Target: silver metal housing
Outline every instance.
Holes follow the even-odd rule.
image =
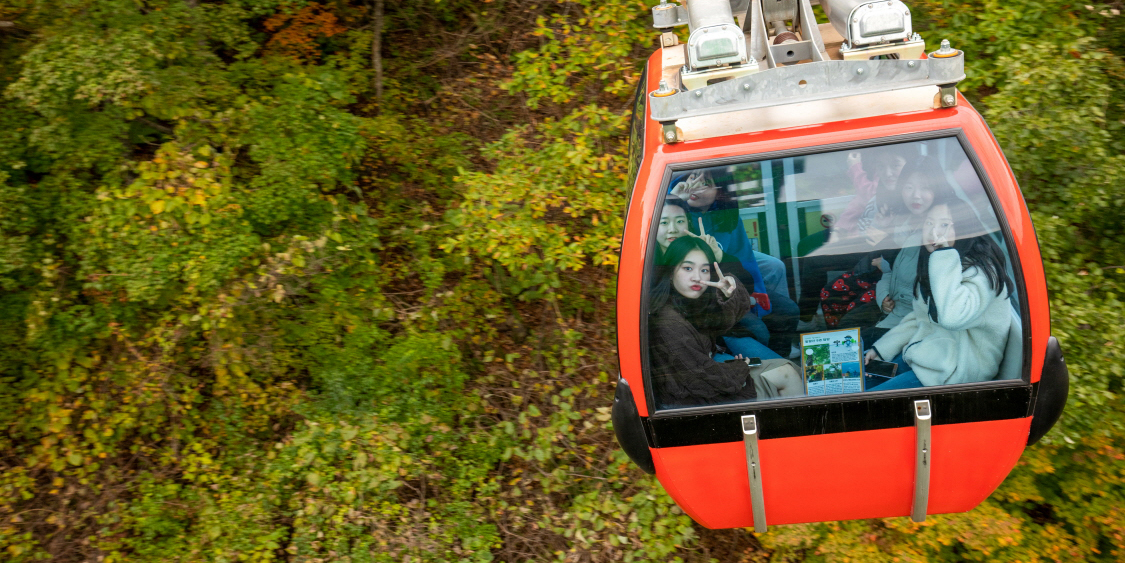
[[[732,23],[704,28],[691,33],[687,42],[688,66],[692,71],[729,64],[741,64],[747,60],[745,39],[741,28]]]
[[[658,29],[665,29],[687,24],[688,20],[687,10],[683,6],[667,3],[667,0],[662,0],[660,4],[652,8],[652,12],[654,23],[654,27]]]
[[[821,0],[822,8],[834,27],[846,40],[852,48],[895,41],[909,40],[913,33],[910,9],[900,0]]]
[[[649,93],[649,116],[662,125],[662,137],[666,143],[731,134],[957,106],[956,84],[965,78],[963,53],[943,42],[943,47],[926,58],[924,41],[912,30],[909,11],[901,0],[819,0],[830,14],[831,23],[818,24],[811,5],[818,0],[680,0],[681,6],[663,0],[654,12],[656,27],[690,24],[689,44],[680,46],[673,32],[662,32],[660,62],[661,90]]]
[[[953,85],[964,79],[964,55],[958,51],[954,56],[916,60],[823,61],[780,67],[665,97],[656,97],[650,94],[649,105],[651,118],[660,122],[672,122],[682,119],[773,106],[927,86]]]
[[[690,33],[687,45],[687,65],[690,72],[725,65],[747,63],[746,41],[741,27],[736,24],[732,13],[730,0],[691,0],[687,5]]]

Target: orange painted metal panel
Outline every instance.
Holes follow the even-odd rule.
[[[768,525],[900,516],[909,516],[913,497],[915,430],[909,427],[893,429],[765,440],[759,442],[766,513]],[[964,512],[978,505],[1001,483],[1015,465],[1023,449],[1031,418],[936,426],[932,428],[933,450],[929,514]],[[689,516],[710,529],[753,526],[744,445],[740,442],[652,450],[658,478],[670,495]]]

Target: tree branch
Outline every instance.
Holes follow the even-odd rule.
[[[382,35],[384,23],[384,0],[375,0],[374,5],[374,35],[372,47],[372,63],[375,73],[374,84],[376,95],[376,99],[381,110],[383,99],[383,79],[381,35]]]

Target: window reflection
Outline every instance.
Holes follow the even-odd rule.
[[[649,376],[661,408],[715,404],[811,394],[839,394],[1019,378],[1022,361],[1021,325],[1012,268],[998,221],[979,178],[955,137],[673,172],[657,227],[649,293]]]

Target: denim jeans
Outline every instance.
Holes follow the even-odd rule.
[[[772,294],[775,293],[783,296],[789,298],[789,292],[786,266],[782,260],[762,252],[755,252],[755,258],[762,276],[762,280],[768,292]]]
[[[741,318],[738,324],[752,335],[754,339],[770,348],[781,357],[788,356],[796,331],[797,324],[799,320],[799,310],[796,303],[787,297],[768,291],[772,309],[765,317],[758,317],[753,311]]]
[[[726,347],[734,354],[741,354],[744,358],[757,357],[763,359],[776,359],[781,357],[763,344],[753,338],[747,337],[729,337],[723,337]],[[720,362],[733,358],[733,355],[723,354],[714,354],[713,360]]]

